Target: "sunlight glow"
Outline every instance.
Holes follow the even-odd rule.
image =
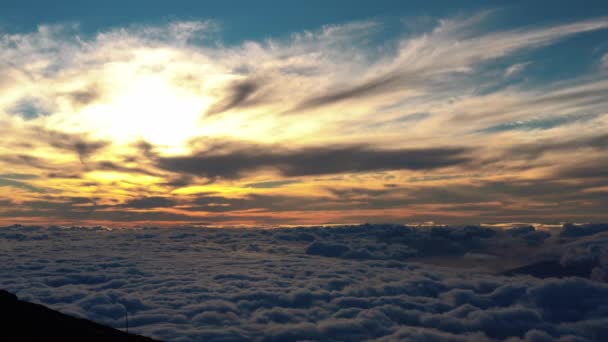
[[[111,137],[117,144],[144,140],[154,144],[172,147],[177,147],[196,134],[202,113],[208,106],[208,100],[204,97],[179,92],[166,81],[163,77],[155,75],[145,75],[135,80],[122,92],[115,97],[111,102],[96,104],[84,109],[82,115],[84,121],[98,128],[99,133]]]

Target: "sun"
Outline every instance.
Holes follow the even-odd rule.
[[[92,127],[100,134],[106,135],[116,143],[127,143],[139,140],[144,140],[155,145],[164,146],[168,148],[177,148],[190,138],[196,135],[204,112],[209,105],[209,99],[204,96],[192,94],[181,90],[173,86],[163,77],[159,75],[144,75],[133,81],[122,91],[114,96],[110,102],[96,104],[85,108],[81,114],[82,120]]]

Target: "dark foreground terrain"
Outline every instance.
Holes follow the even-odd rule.
[[[2,324],[0,331],[0,341],[7,341],[132,341],[154,341],[152,339],[128,333],[84,319],[68,316],[40,305],[19,300],[15,295],[0,289],[0,320]]]

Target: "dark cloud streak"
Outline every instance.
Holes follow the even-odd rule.
[[[214,105],[205,113],[209,116],[221,113],[237,107],[243,106],[248,99],[250,99],[253,94],[258,91],[261,85],[258,81],[252,80],[246,80],[233,84],[229,89],[230,95],[225,99],[222,100]]]
[[[165,208],[171,207],[176,205],[176,202],[168,198],[164,197],[143,197],[145,198],[140,198],[127,201],[123,206],[125,207],[139,209]]]
[[[555,152],[569,151],[586,148],[601,150],[608,149],[608,134],[558,141],[542,141],[532,144],[527,144],[517,145],[511,148],[507,152],[507,156],[512,157],[520,157],[537,158],[546,153]]]
[[[158,159],[158,167],[169,171],[213,178],[237,179],[248,173],[266,169],[278,170],[284,176],[290,177],[348,173],[354,173],[389,170],[427,170],[464,164],[468,162],[470,158],[465,155],[469,150],[465,148],[396,149],[392,150],[379,149],[368,145],[352,145],[302,148],[297,150],[288,150],[275,146],[253,145],[242,145],[237,149],[229,149],[220,153],[209,150],[191,156],[163,157]]]
[[[65,96],[70,100],[71,104],[75,107],[82,107],[92,103],[102,97],[102,93],[98,86],[93,85],[88,87],[63,94]]]
[[[55,148],[75,152],[78,156],[81,162],[84,163],[89,156],[110,145],[110,142],[98,140],[89,140],[84,134],[70,134],[56,131],[48,130],[42,128],[38,128],[33,131],[40,140]]]
[[[288,112],[291,113],[295,113],[300,111],[307,110],[329,105],[349,99],[378,95],[382,93],[392,92],[403,89],[403,84],[407,77],[401,74],[385,74],[385,75],[372,79],[358,85],[330,91],[325,94],[314,97],[304,101],[299,104],[293,109]]]
[[[0,177],[0,187],[5,187],[3,186],[23,189],[32,192],[38,193],[42,193],[46,191],[45,190],[41,188],[34,186],[24,182],[15,180],[13,179]]]

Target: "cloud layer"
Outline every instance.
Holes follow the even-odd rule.
[[[435,341],[540,341],[603,341],[606,337],[608,298],[606,246],[608,242],[606,225],[572,226],[546,231],[523,226],[508,230],[485,227],[408,227],[388,225],[365,225],[347,227],[280,229],[198,229],[194,228],[109,230],[105,228],[5,226],[0,232],[0,260],[4,266],[0,272],[0,286],[16,293],[23,299],[42,303],[63,312],[91,319],[123,329],[125,310],[129,313],[131,331],[167,340],[239,341],[340,340],[417,341],[424,338]],[[528,276],[501,276],[500,272],[514,265],[551,258],[567,265],[586,259],[596,262],[593,274],[585,278],[536,278]]]

